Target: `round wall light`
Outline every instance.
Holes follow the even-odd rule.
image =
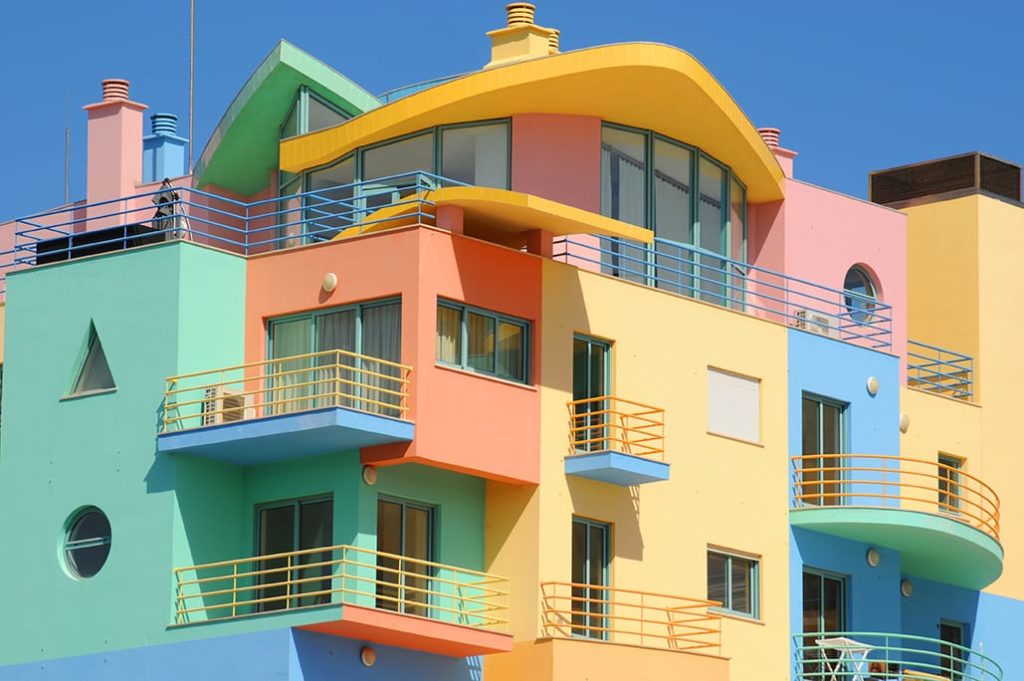
[[[378,473],[376,467],[371,465],[367,465],[362,468],[362,478],[365,484],[372,486],[376,484],[378,479]]]
[[[909,579],[904,579],[901,581],[900,588],[901,594],[906,598],[910,598],[913,593],[913,582]]]
[[[337,286],[338,282],[338,278],[335,273],[331,272],[326,274],[323,279],[322,283],[322,287],[325,292],[330,292],[334,291]]]
[[[867,379],[866,386],[867,390],[870,395],[874,396],[878,393],[879,387],[879,382],[877,378],[872,376]]]
[[[866,561],[870,567],[875,568],[879,566],[881,562],[881,556],[877,549],[873,548],[869,548],[866,554]]]
[[[909,428],[910,422],[909,416],[905,413],[901,415],[899,421],[899,429],[901,433],[906,433]]]
[[[376,651],[371,646],[363,646],[360,651],[360,660],[364,667],[371,667],[375,664],[377,657]]]

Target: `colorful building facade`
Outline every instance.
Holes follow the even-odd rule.
[[[1014,431],[1024,333],[1015,304],[1024,234],[1019,167],[978,153],[873,173],[869,202],[800,181],[777,129],[756,127],[699,60],[673,47],[642,43],[560,52],[558,31],[537,24],[533,4],[509,3],[506,27],[490,32],[492,60],[479,71],[374,96],[285,41],[276,46],[239,90],[190,174],[173,115],[157,113],[144,136],[145,105],[131,101],[127,81],[104,80],[102,102],[90,105],[87,198],[0,226],[5,270],[0,536],[20,557],[0,563],[8,594],[0,630],[0,679],[488,679],[705,679],[997,681],[1024,673],[1024,563],[1017,559],[1024,509],[1013,493],[1024,457]]]

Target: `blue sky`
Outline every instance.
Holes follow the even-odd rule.
[[[1017,0],[962,1],[918,0],[684,2],[680,0],[538,0],[538,23],[562,29],[562,50],[623,41],[655,41],[679,46],[699,58],[732,94],[756,125],[781,127],[783,144],[798,151],[797,178],[863,197],[869,170],[977,149],[1024,164],[1024,52],[1020,40],[1024,3]],[[7,134],[0,180],[0,220],[58,205],[63,200],[64,128],[70,126],[72,138],[71,199],[84,197],[85,116],[81,106],[98,100],[103,77],[124,77],[132,81],[132,98],[156,110],[179,114],[183,129],[187,102],[187,0],[40,0],[5,4],[0,36],[6,52],[0,68],[3,91],[0,126]],[[200,150],[234,93],[280,37],[287,39],[376,93],[409,83],[478,68],[489,59],[485,31],[504,24],[502,0],[396,0],[361,3],[341,0],[267,1],[198,0],[196,132]]]

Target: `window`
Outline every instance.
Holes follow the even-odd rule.
[[[610,343],[581,336],[575,336],[573,343],[573,401],[578,403],[575,408],[576,417],[573,425],[573,446],[578,451],[605,451],[611,448],[612,443],[608,441],[609,433],[608,400],[595,399],[609,396],[611,392],[610,365]]]
[[[87,339],[85,353],[80,369],[71,391],[71,395],[79,395],[98,391],[111,390],[116,387],[100,340],[94,326],[91,325]]]
[[[962,458],[947,454],[939,454],[938,459],[938,503],[940,512],[959,514],[961,506],[961,475],[965,462]]]
[[[377,547],[379,552],[392,555],[377,557],[376,602],[378,608],[422,616],[428,616],[429,594],[433,591],[430,578],[433,572],[427,563],[434,560],[435,514],[433,507],[402,500],[379,498],[378,503],[377,532]],[[406,559],[395,558],[390,556],[401,556]]]
[[[333,544],[333,501],[329,496],[309,499],[283,501],[258,506],[256,510],[257,556],[269,556],[329,547]],[[303,553],[293,557],[281,556],[258,561],[259,583],[257,611],[262,612],[327,603],[331,600],[331,565],[318,565],[330,562],[332,557],[330,549],[321,552]],[[301,565],[318,564],[312,567],[302,568]],[[298,566],[288,571],[288,566]]]
[[[529,322],[450,302],[438,302],[436,359],[439,363],[453,366],[466,370],[523,383],[528,381],[528,362]]]
[[[708,415],[707,432],[756,443],[760,441],[760,379],[750,378],[708,367]]]
[[[606,123],[602,129],[602,214],[610,217],[655,230],[656,242],[652,248],[620,239],[605,239],[602,257],[603,271],[612,275],[723,305],[742,305],[746,255],[746,203],[745,188],[729,169],[697,149],[651,132]]]
[[[801,480],[798,487],[799,497],[796,501],[800,504],[817,505],[839,505],[843,503],[842,479],[843,457],[838,455],[845,453],[846,436],[845,405],[828,399],[804,394],[802,401],[802,435]]]
[[[89,507],[76,512],[68,522],[64,545],[64,555],[66,567],[72,575],[82,578],[90,578],[97,574],[106,562],[111,548],[111,526],[105,514],[96,507]]]
[[[301,86],[297,92],[293,103],[280,128],[280,138],[283,139],[312,132],[338,124],[350,118],[348,114],[325,100],[305,86]]]
[[[965,633],[966,626],[962,623],[945,620],[941,620],[939,626],[941,644],[940,651],[941,665],[948,678],[954,681],[961,681],[969,652],[964,648],[966,638]]]
[[[759,618],[759,561],[754,558],[709,549],[707,555],[708,600],[716,601],[721,603],[720,609],[725,612],[753,618]]]
[[[441,158],[440,173],[443,177],[476,186],[507,188],[509,184],[509,127],[505,122],[492,124],[455,126],[441,129]]]
[[[607,625],[606,621],[608,594],[610,549],[609,545],[610,527],[606,524],[580,518],[572,518],[572,538],[571,577],[573,585],[571,603],[573,635],[599,639],[607,639]]]
[[[871,277],[864,268],[855,265],[848,270],[844,280],[844,297],[845,311],[854,322],[862,323],[870,320],[870,313],[874,308],[874,303],[877,298],[876,288]]]
[[[839,653],[834,650],[823,649],[816,641],[826,635],[844,632],[847,628],[845,604],[846,600],[846,583],[842,577],[805,569],[802,576],[802,613],[803,619],[802,628],[804,635],[803,678],[810,679],[827,678],[826,665],[822,663],[823,658],[836,659]],[[827,664],[831,667],[832,661]]]
[[[359,216],[354,203],[355,157],[351,154],[332,165],[307,174],[305,186],[306,194],[302,202],[304,209],[301,230],[296,230],[308,235],[306,241],[322,241],[329,240],[358,221]]]
[[[289,413],[333,406],[340,406],[393,417],[400,416],[401,371],[398,363],[401,357],[401,303],[395,299],[321,310],[269,321],[269,356],[275,361],[271,369],[270,386],[275,413]]]

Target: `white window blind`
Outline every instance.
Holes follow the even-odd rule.
[[[708,432],[754,442],[760,442],[760,380],[740,376],[708,367]]]

